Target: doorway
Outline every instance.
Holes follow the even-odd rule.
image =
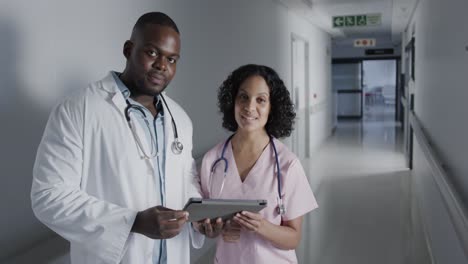
[[[364,60],[362,65],[363,69],[363,82],[362,80],[363,87],[364,119],[367,121],[371,121],[376,119],[386,121],[394,121],[396,118],[397,78],[396,80],[397,72],[397,60]]]
[[[401,102],[397,99],[401,94],[399,77],[401,69],[399,68],[400,57],[383,57],[379,58],[361,58],[339,59],[333,59],[332,68],[332,80],[333,90],[338,94],[336,110],[338,119],[345,119],[349,118],[356,119],[362,119],[368,110],[373,110],[371,106],[380,105],[387,105],[388,116],[392,116],[393,120],[401,121],[402,117],[402,107]]]

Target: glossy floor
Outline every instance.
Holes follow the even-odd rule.
[[[402,263],[406,254],[406,246],[409,218],[409,196],[408,192],[409,172],[406,168],[404,156],[402,152],[402,136],[401,127],[394,121],[393,106],[378,105],[368,109],[365,113],[362,121],[340,121],[335,133],[313,158],[305,164],[310,177],[314,179],[322,179],[314,189],[320,208],[305,217],[301,244],[297,251],[299,263],[342,264],[395,264]]]

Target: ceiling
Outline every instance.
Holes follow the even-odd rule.
[[[358,37],[374,37],[386,39],[395,44],[401,43],[401,34],[405,29],[412,15],[415,6],[418,0],[275,0],[295,12],[301,15],[332,35],[333,41],[343,41]],[[381,24],[377,26],[342,28],[332,28],[332,16],[355,15],[361,14],[381,14]]]

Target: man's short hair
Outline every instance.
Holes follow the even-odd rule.
[[[161,12],[148,12],[150,13],[143,14],[137,21],[133,29],[133,31],[138,30],[142,30],[146,24],[155,24],[163,26],[167,26],[173,29],[179,34],[181,34],[180,33],[176,24],[169,16]]]

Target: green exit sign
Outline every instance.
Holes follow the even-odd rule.
[[[332,19],[332,23],[334,28],[347,27],[357,27],[372,26],[376,26],[381,24],[381,14],[362,14],[360,15],[355,15],[337,16],[333,16]]]

